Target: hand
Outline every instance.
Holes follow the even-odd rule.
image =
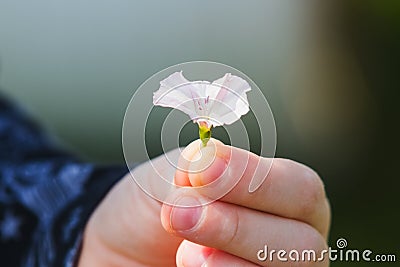
[[[183,239],[179,237],[172,236],[163,229],[160,219],[161,203],[148,196],[135,182],[129,172],[121,181],[114,186],[93,213],[85,229],[81,254],[78,264],[81,267],[108,267],[113,266],[117,267],[154,266],[175,266],[176,251]],[[136,167],[133,171],[133,175],[149,180],[159,181],[159,174],[154,170],[153,165],[158,167],[161,176],[167,177],[176,170],[168,163],[166,157],[179,157],[180,150],[176,149]]]
[[[309,262],[301,260],[301,251],[313,249],[316,253],[316,260],[321,256],[321,251],[327,248],[326,241],[330,223],[330,208],[324,192],[324,185],[316,173],[306,166],[287,159],[275,159],[261,158],[247,151],[224,145],[214,139],[215,147],[199,148],[199,144],[193,143],[184,150],[183,157],[190,160],[180,166],[188,171],[177,171],[175,178],[177,184],[189,186],[201,186],[209,184],[216,180],[226,181],[239,175],[240,180],[233,189],[220,199],[208,205],[189,208],[163,205],[161,216],[164,228],[175,236],[186,240],[180,244],[177,255],[177,265],[186,267],[197,266],[315,266],[329,266],[327,253],[323,261]],[[170,202],[184,207],[209,201],[207,196],[210,192],[203,190],[201,194],[194,190],[186,190],[184,188],[175,193]],[[282,249],[286,251],[287,262],[278,260],[277,253],[273,254],[273,261],[269,256],[266,261],[259,261],[257,253],[267,245],[269,251]],[[270,166],[270,171],[263,184],[252,194],[248,190],[251,179],[262,180]],[[300,252],[300,262],[291,262],[288,253],[292,250]],[[204,172],[194,172],[209,166]],[[217,156],[210,164],[211,155]]]
[[[174,266],[176,261],[177,266],[200,266],[205,262],[210,266],[255,266],[259,265],[278,266],[288,266],[290,262],[281,262],[276,259],[272,262],[262,262],[257,259],[257,252],[267,244],[269,249],[282,249],[291,250],[314,249],[318,252],[326,247],[326,238],[329,230],[330,212],[321,181],[314,171],[303,165],[285,159],[274,159],[268,177],[258,190],[253,193],[248,193],[248,185],[254,175],[266,175],[257,171],[257,166],[271,166],[271,159],[261,158],[247,151],[227,146],[213,139],[215,147],[203,149],[200,157],[199,144],[195,142],[188,146],[182,155],[189,159],[198,159],[189,162],[189,169],[203,165],[210,160],[211,153],[218,156],[205,171],[197,174],[177,171],[175,175],[175,182],[180,185],[191,186],[206,185],[216,180],[227,180],[243,172],[237,185],[228,193],[219,200],[199,208],[181,208],[161,203],[149,197],[137,186],[129,175],[122,179],[110,192],[93,214],[86,228],[79,266]],[[171,193],[170,203],[181,200],[187,204],[209,202],[210,192],[191,190],[184,187]],[[147,162],[136,168],[133,174],[152,179],[158,176],[151,164]],[[163,155],[151,162],[161,170],[165,170],[165,176],[172,168]],[[179,150],[168,152],[169,156],[178,155]],[[326,260],[315,265],[328,266]]]

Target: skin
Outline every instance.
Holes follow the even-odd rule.
[[[187,146],[180,156],[179,167],[189,171],[175,171],[175,184],[183,186],[171,194],[169,201],[184,205],[209,202],[208,191],[187,190],[191,187],[196,188],[207,184],[217,179],[229,179],[232,174],[239,173],[241,178],[234,188],[221,198],[207,205],[189,208],[160,203],[144,193],[128,174],[111,190],[93,213],[85,229],[83,244],[78,266],[270,266],[329,266],[328,260],[314,262],[306,261],[278,261],[275,254],[273,261],[259,261],[256,253],[267,244],[269,249],[302,250],[313,249],[318,253],[327,247],[326,241],[330,224],[330,210],[321,179],[313,170],[302,164],[286,159],[272,159],[263,158],[244,150],[225,145],[212,138],[206,148],[201,148],[198,140]],[[151,179],[157,176],[149,161],[135,168],[134,175]],[[253,193],[248,192],[249,183],[253,176],[264,175],[269,166],[271,167],[267,177],[261,186]],[[162,170],[173,168],[162,156],[151,161]],[[168,152],[169,156],[179,156],[179,150]],[[193,169],[204,171],[192,173]]]

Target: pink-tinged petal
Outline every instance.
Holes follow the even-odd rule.
[[[229,73],[223,77],[215,81],[208,87],[207,92],[212,100],[209,116],[220,122],[220,124],[231,124],[239,119],[242,115],[246,114],[249,110],[249,105],[246,93],[251,90],[250,85],[243,79],[237,76],[232,75]]]
[[[196,81],[190,82],[184,77],[182,72],[176,72],[160,82],[160,89],[153,94],[153,104],[159,106],[175,108],[184,112],[195,122],[207,121],[208,125],[219,126],[225,124],[230,124],[234,122],[249,111],[249,106],[246,93],[251,90],[249,84],[243,79],[228,73],[221,78],[215,81],[211,84],[207,81]]]
[[[194,84],[186,79],[183,75],[181,70],[181,72],[176,72],[172,74],[168,77],[160,82],[160,88],[154,93],[153,98],[153,104],[155,105],[174,108],[180,110],[189,115],[191,119],[198,117],[196,110],[197,110],[196,104],[194,100],[200,98],[198,85]]]
[[[165,103],[165,97],[170,96],[176,96],[180,99],[191,99],[199,97],[197,90],[197,88],[193,87],[192,83],[186,79],[183,75],[181,70],[181,72],[176,72],[172,74],[165,79],[160,82],[160,88],[153,95],[153,105],[157,105],[161,103],[168,105],[170,103]]]
[[[246,94],[251,88],[247,81],[237,76],[227,73],[223,77],[212,82],[212,86],[209,87],[206,93],[208,95],[212,98],[222,101],[227,97],[228,97],[229,93],[233,93],[239,96],[243,96],[248,106]],[[215,90],[215,87],[219,89],[220,90]]]

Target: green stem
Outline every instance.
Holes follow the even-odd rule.
[[[211,128],[206,127],[202,126],[199,125],[199,135],[201,142],[202,140],[203,147],[206,147],[209,140],[210,140],[211,136]]]

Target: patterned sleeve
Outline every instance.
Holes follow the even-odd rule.
[[[37,125],[28,118],[19,110],[0,97],[0,244],[1,266],[38,266],[42,267],[53,266],[74,266],[74,261],[78,258],[82,233],[89,216],[111,187],[127,172],[127,168],[123,166],[97,166],[93,164],[80,161],[74,156],[55,147]]]

